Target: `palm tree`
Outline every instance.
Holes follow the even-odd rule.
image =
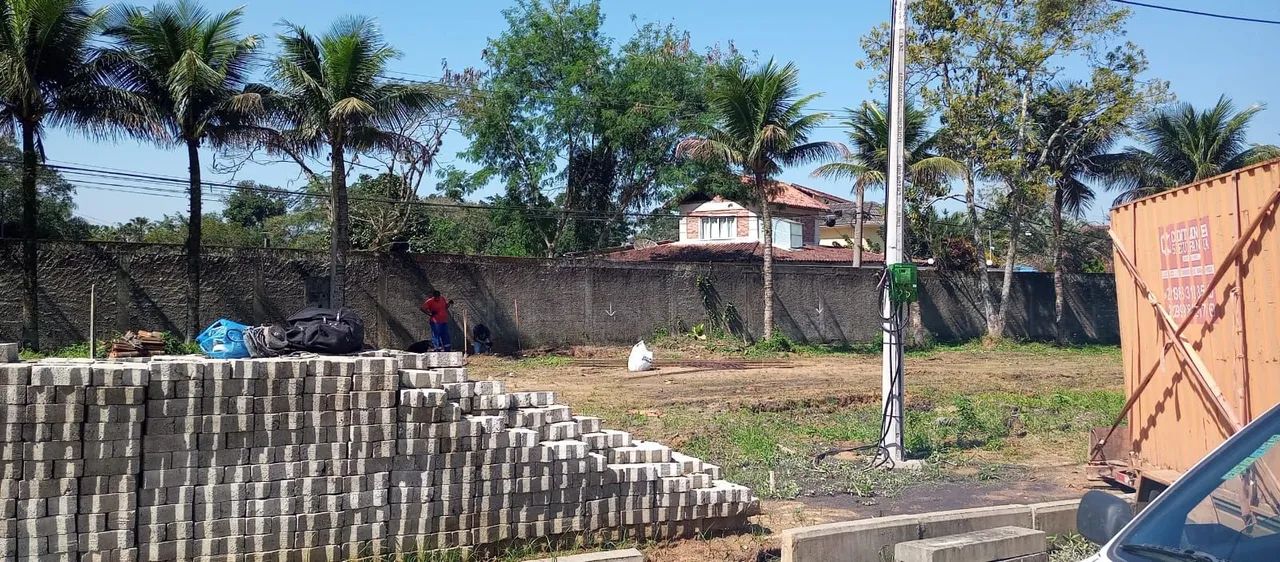
[[[271,72],[276,91],[268,105],[281,126],[270,138],[269,149],[287,154],[306,168],[304,158],[328,150],[332,223],[330,281],[331,306],[341,307],[345,298],[345,270],[350,241],[347,183],[347,152],[381,149],[397,150],[414,141],[392,132],[402,123],[440,106],[443,98],[436,89],[422,84],[391,83],[382,79],[389,62],[399,57],[401,53],[385,42],[374,21],[359,17],[338,19],[326,34],[317,38],[300,26],[285,22],[286,32],[279,36],[282,52],[273,64]]]
[[[820,165],[811,175],[832,179],[853,180],[857,210],[854,219],[854,267],[860,267],[862,262],[862,250],[865,190],[884,188],[888,171],[889,121],[885,106],[864,102],[859,108],[847,110],[847,117],[842,123],[848,130],[849,143],[841,160]],[[957,162],[936,153],[939,135],[927,129],[928,114],[908,105],[904,118],[904,162],[907,169],[907,180],[913,183],[938,182],[963,173],[963,169]]]
[[[1252,118],[1263,109],[1263,105],[1254,105],[1238,111],[1230,99],[1222,95],[1213,107],[1202,111],[1187,103],[1181,103],[1147,117],[1138,124],[1135,136],[1147,148],[1129,147],[1123,152],[1108,159],[1115,172],[1111,184],[1122,191],[1115,204],[1122,203],[1271,159],[1280,157],[1280,146],[1251,144],[1246,141],[1246,132]]]
[[[238,32],[243,13],[241,8],[213,15],[191,0],[181,0],[176,3],[160,3],[151,8],[121,7],[114,14],[106,35],[117,42],[106,55],[114,76],[121,87],[133,93],[146,103],[144,116],[157,126],[146,136],[160,145],[185,145],[189,166],[189,217],[185,242],[187,265],[187,340],[193,338],[201,330],[200,305],[202,216],[202,189],[200,149],[206,142],[215,146],[226,144],[251,121],[261,106],[261,93],[244,91],[252,66],[252,58],[261,41],[257,35],[240,36]]]
[[[102,124],[96,111],[109,97],[101,95],[102,83],[95,50],[90,43],[104,22],[106,10],[90,10],[85,0],[0,0],[0,132],[13,135],[15,131],[21,136],[22,168],[23,302],[23,344],[33,348],[39,348],[39,334],[37,253],[38,249],[38,205],[37,178],[43,153],[41,137],[46,125],[73,125],[82,130],[96,131],[92,126]]]
[[[1115,174],[1116,158],[1108,153],[1123,130],[1122,122],[1086,122],[1070,114],[1071,97],[1079,95],[1084,91],[1072,86],[1055,86],[1032,105],[1033,119],[1042,137],[1057,139],[1043,149],[1043,166],[1050,174],[1052,235],[1051,244],[1055,292],[1055,339],[1059,345],[1067,344],[1067,334],[1064,327],[1065,299],[1065,249],[1063,243],[1064,222],[1069,217],[1079,220],[1094,200],[1096,195],[1089,182],[1106,181]]]
[[[771,178],[787,165],[832,159],[841,153],[840,144],[823,141],[809,142],[811,132],[829,116],[824,113],[805,114],[806,107],[820,94],[798,96],[798,70],[792,62],[780,67],[771,60],[756,71],[748,71],[741,63],[718,71],[709,102],[716,124],[709,127],[704,136],[685,139],[677,145],[677,154],[698,160],[720,162],[739,169],[751,179],[754,199],[760,203],[762,222],[764,306],[764,339],[771,339],[773,334],[773,241],[772,214],[769,201],[777,185]]]

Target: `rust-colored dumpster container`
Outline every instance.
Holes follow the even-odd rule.
[[[1280,196],[1280,160],[1274,160],[1113,208],[1111,216],[1120,329],[1126,387],[1129,397],[1126,428],[1121,426],[1109,440],[1095,434],[1094,465],[1103,467],[1103,476],[1143,490],[1144,479],[1165,486],[1250,420],[1280,402],[1280,234],[1275,223]]]

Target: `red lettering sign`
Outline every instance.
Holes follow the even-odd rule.
[[[1205,217],[1163,226],[1158,229],[1162,284],[1164,292],[1163,304],[1176,322],[1181,323],[1187,316],[1191,308],[1205,291],[1214,273],[1214,267],[1209,230],[1209,217]],[[1193,322],[1204,322],[1209,319],[1216,305],[1214,296],[1210,294],[1196,314]]]

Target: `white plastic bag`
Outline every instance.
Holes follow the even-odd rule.
[[[653,352],[649,350],[643,341],[639,341],[632,349],[628,361],[628,370],[631,372],[640,372],[652,369],[653,359]]]

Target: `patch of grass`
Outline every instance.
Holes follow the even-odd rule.
[[[44,352],[28,349],[21,350],[19,354],[20,359],[24,361],[34,361],[49,358],[85,358],[89,357],[89,346],[87,342],[82,342],[58,348],[48,352]],[[101,353],[103,349],[100,344],[99,350]]]
[[[1050,562],[1078,562],[1098,552],[1100,548],[1077,534],[1053,537],[1050,547]]]
[[[20,350],[20,359],[26,361],[33,361],[48,358],[86,358],[90,357],[88,342],[78,342],[46,352],[27,349]],[[194,355],[202,354],[200,347],[194,342],[186,342],[180,337],[164,332],[165,354],[170,355]],[[97,341],[95,357],[104,359],[110,349],[110,342],[120,337],[119,333],[105,334]]]
[[[789,353],[795,351],[795,344],[788,338],[780,333],[776,332],[768,339],[763,339],[756,342],[749,346],[747,350],[749,355],[753,353]]]
[[[1060,347],[1050,343],[1021,341],[1007,339],[991,344],[986,343],[979,339],[962,342],[951,343],[943,342],[935,342],[920,348],[908,350],[908,356],[929,356],[944,352],[969,353],[1017,353],[1060,357],[1065,356],[1106,356],[1120,358],[1120,347],[1116,345],[1094,344],[1076,345]]]
[[[444,550],[422,551],[411,553],[367,556],[358,559],[370,562],[519,562],[536,558],[544,558],[637,547],[642,546],[637,541],[624,539],[620,541],[601,540],[588,533],[551,538],[545,537],[499,547],[486,549],[456,548]]]
[[[521,358],[514,361],[514,367],[519,368],[531,368],[562,367],[571,364],[571,358],[566,356],[546,354],[548,355],[541,355]]]
[[[883,343],[879,341],[850,344],[797,344],[795,348],[797,354],[809,356],[870,355],[878,356],[882,353]]]
[[[689,334],[670,334],[663,330],[648,341],[653,348],[673,348],[702,347],[711,352],[750,357],[780,357],[794,355],[813,357],[850,355],[861,356],[878,356],[882,351],[882,341],[874,340],[859,343],[813,344],[794,341],[777,332],[771,339],[748,343],[728,335],[716,332],[706,333],[701,337]],[[1051,343],[1005,340],[990,345],[978,339],[965,342],[934,342],[906,350],[909,357],[926,358],[948,353],[987,354],[1027,354],[1058,358],[1067,358],[1084,356],[1120,358],[1120,347],[1115,345],[1091,344],[1059,347]]]
[[[917,473],[890,472],[865,469],[872,451],[867,451],[860,461],[827,459],[816,466],[812,459],[820,452],[877,443],[880,435],[881,412],[878,402],[835,409],[805,408],[777,411],[756,411],[744,407],[714,414],[702,421],[694,413],[675,408],[659,416],[643,416],[626,419],[622,426],[638,435],[679,436],[678,449],[724,467],[726,478],[752,487],[761,497],[788,498],[800,495],[850,494],[863,497],[895,494],[907,484],[952,476],[939,465],[969,463],[969,451],[999,451],[1015,447],[1019,440],[1030,437],[1040,440],[1079,441],[1081,448],[1087,446],[1081,436],[1088,428],[1111,421],[1124,402],[1120,391],[1082,391],[1068,390],[1047,394],[1021,394],[1006,392],[988,392],[965,395],[951,394],[934,389],[906,405],[905,437],[909,456],[943,462],[926,462],[927,470]],[[990,480],[1004,479],[1005,466],[988,463],[973,466],[967,479]]]

